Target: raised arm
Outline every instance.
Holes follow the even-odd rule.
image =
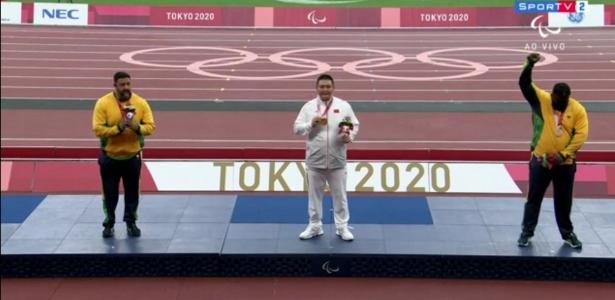
[[[532,108],[533,111],[539,110],[540,106],[540,102],[537,94],[538,92],[533,84],[532,79],[532,71],[534,66],[541,58],[539,54],[533,53],[528,56],[524,65],[523,70],[520,76],[519,81],[519,86],[525,98]]]

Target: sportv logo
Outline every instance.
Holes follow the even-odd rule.
[[[43,9],[42,12],[42,17],[48,19],[71,19],[75,20],[79,19],[79,10],[75,9]]]
[[[515,0],[515,13],[544,13],[555,12],[564,13],[585,12],[588,5],[588,1],[537,1]]]
[[[544,15],[540,15],[536,17],[531,21],[531,28],[537,30],[539,34],[542,38],[546,38],[550,35],[556,35],[560,33],[561,31],[561,27],[556,28],[558,29],[554,29],[544,26],[543,25],[541,19]]]

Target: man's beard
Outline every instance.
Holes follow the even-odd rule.
[[[129,90],[125,90],[121,92],[118,92],[118,99],[120,102],[124,102],[129,100],[131,97],[131,91]]]

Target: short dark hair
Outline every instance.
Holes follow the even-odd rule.
[[[571,90],[568,84],[564,83],[556,83],[553,88],[553,93],[564,99],[567,99],[571,94]]]
[[[331,81],[333,85],[335,85],[333,77],[331,75],[324,73],[326,74],[322,74],[317,78],[316,83],[317,86],[319,82],[319,81],[324,80],[329,80]]]
[[[124,78],[131,78],[130,74],[124,71],[119,71],[115,73],[113,77],[114,81],[114,83],[117,83],[118,80]]]

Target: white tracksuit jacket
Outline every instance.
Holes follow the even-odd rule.
[[[307,135],[306,160],[307,168],[316,169],[333,169],[344,168],[346,165],[346,145],[343,141],[343,137],[339,132],[338,124],[346,118],[350,118],[354,128],[351,132],[351,140],[354,140],[359,130],[359,122],[354,113],[349,103],[337,97],[333,97],[330,107],[327,112],[325,103],[318,97],[307,102],[302,108],[294,124],[294,133],[298,135]],[[311,123],[313,118],[317,116],[325,116],[325,111],[328,119],[327,126],[319,125],[312,127]]]

